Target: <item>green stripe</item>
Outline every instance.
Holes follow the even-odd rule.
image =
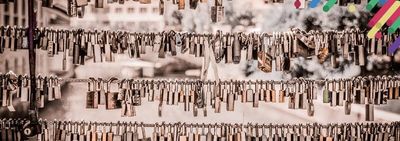
[[[380,0],[372,0],[367,4],[366,8],[369,12],[370,11],[376,6],[379,1]]]
[[[390,26],[388,30],[389,32],[389,34],[393,34],[400,26],[400,17],[398,18],[397,19],[391,26]]]
[[[336,0],[330,0],[324,5],[323,10],[324,12],[328,12],[333,6],[333,4],[334,6],[337,1],[338,0]]]

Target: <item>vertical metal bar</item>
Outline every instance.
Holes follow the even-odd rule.
[[[35,74],[36,68],[35,69],[36,63],[36,56],[34,42],[34,37],[36,26],[36,15],[34,9],[34,0],[28,0],[28,38],[29,58],[29,66],[31,82],[31,86],[30,95],[31,99],[30,106],[30,111],[34,111],[35,114],[37,114],[36,93],[36,72]]]

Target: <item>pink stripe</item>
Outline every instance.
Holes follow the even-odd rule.
[[[389,26],[390,26],[396,21],[399,16],[400,18],[400,8],[398,8],[392,16],[388,19],[387,24]]]
[[[396,1],[394,0],[388,0],[383,6],[374,16],[369,22],[368,25],[369,27],[373,27],[379,20],[388,10],[393,4]]]

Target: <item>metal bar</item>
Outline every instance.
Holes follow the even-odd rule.
[[[199,79],[182,80],[166,79],[167,80],[159,79],[158,80],[152,79],[125,79],[126,82],[127,81],[139,81],[139,83],[143,81],[147,81],[155,84],[164,83],[173,83],[177,82],[178,83],[194,83],[201,82],[207,84],[215,84],[219,82],[215,81],[209,81],[211,80],[202,81]],[[222,84],[231,84],[239,83],[254,84],[258,84],[257,82],[280,84],[281,82],[284,83],[295,83],[295,81],[293,80],[239,80],[241,81],[233,80],[220,80],[219,83]],[[85,83],[93,81],[90,79],[85,79],[65,78],[59,78],[59,81],[63,82],[76,83]],[[331,82],[333,82],[333,80],[304,80],[306,81],[310,81],[318,83],[322,83],[326,81]],[[124,81],[124,80],[116,80],[111,83],[118,83]],[[107,80],[103,79],[104,82],[107,82]],[[99,79],[95,79],[96,82]],[[342,80],[346,80],[348,79],[344,79]]]
[[[326,33],[345,34],[343,33],[351,34],[355,34],[364,35],[365,33],[358,31],[354,30],[348,31],[337,31],[325,30],[321,30],[320,33],[303,32],[297,33],[295,34],[302,35],[313,35]],[[75,29],[57,29],[59,33],[60,32],[71,32],[81,30],[83,30],[84,35],[85,34],[92,33],[98,33],[107,32],[107,31],[108,30],[97,30],[83,29],[77,28]],[[117,30],[113,31],[108,31],[108,32],[118,32],[127,33],[131,35],[141,35],[139,34],[146,35],[154,34],[156,35],[160,35],[168,31],[160,32],[132,32],[121,30]],[[198,33],[194,34],[187,32],[179,32],[173,31],[174,33],[181,34],[190,34],[198,36],[214,36],[217,34],[215,33]],[[277,32],[271,33],[265,32],[262,32],[258,33],[254,33],[260,36],[269,37],[273,37],[275,33],[277,35],[286,33],[288,32]],[[56,30],[55,28],[47,27],[44,28],[47,30]],[[222,33],[223,36],[227,35],[229,33],[231,34],[236,32],[225,32],[227,33]],[[10,28],[15,28],[13,27],[1,26],[5,28],[5,29]],[[25,29],[23,28],[17,27],[16,29]],[[251,34],[249,33],[242,33],[245,35]],[[290,32],[296,32],[294,31],[287,31]],[[39,29],[41,28],[37,28],[35,29]]]
[[[157,84],[166,83],[189,84],[193,84],[197,83],[208,84],[212,84],[214,85],[218,83],[223,85],[236,84],[267,84],[265,83],[272,84],[282,84],[280,83],[289,84],[294,84],[298,82],[304,82],[322,84],[326,82],[331,83],[331,82],[348,81],[356,82],[365,81],[387,81],[392,80],[399,81],[400,79],[399,75],[392,75],[386,76],[388,75],[378,76],[366,76],[362,77],[360,76],[348,78],[337,78],[321,80],[314,80],[310,79],[298,78],[287,80],[261,80],[263,79],[255,80],[211,80],[189,79],[131,79],[122,79],[112,78],[112,81],[106,79],[100,78],[58,78],[55,76],[48,76],[48,78],[53,78],[58,80],[58,82],[71,83],[86,83],[94,81],[94,82],[99,81],[114,83],[118,83],[126,81],[126,82],[139,83],[143,83],[150,84],[150,83]],[[36,80],[41,76],[36,76]],[[29,79],[32,77],[26,77]]]
[[[347,78],[331,79],[319,80],[303,79],[281,80],[219,80],[219,82],[212,80],[201,81],[200,79],[147,79],[114,79],[116,80],[111,82],[114,83],[118,83],[124,81],[134,81],[139,82],[139,83],[143,81],[145,82],[158,84],[161,83],[194,83],[201,82],[207,84],[214,84],[218,83],[223,84],[231,84],[239,83],[254,84],[258,84],[257,82],[278,84],[285,83],[287,83],[292,84],[298,82],[313,82],[323,84],[321,83],[329,82],[333,82],[342,80],[345,81],[350,81],[354,80],[359,81],[364,80],[386,80],[379,76],[370,77],[372,76],[367,76],[365,77],[357,77]],[[66,78],[65,78],[58,78],[60,82],[79,83],[85,83],[90,82],[94,80],[96,81],[98,80],[97,78],[89,79]],[[398,76],[389,76],[396,79],[398,79]],[[105,83],[109,80],[103,79],[102,79]]]
[[[334,123],[326,124],[314,123],[290,124],[283,124],[261,123],[207,123],[187,123],[183,122],[171,123],[163,122],[155,123],[131,122],[124,121],[112,122],[106,122],[88,121],[82,120],[84,121],[40,121],[49,125],[52,124],[58,123],[63,124],[80,125],[84,125],[109,126],[132,126],[152,128],[153,127],[170,126],[185,127],[183,126],[197,128],[209,127],[213,128],[215,127],[219,128],[220,127],[227,126],[239,128],[245,128],[249,127],[252,128],[256,127],[263,128],[261,127],[270,128],[276,128],[274,127],[280,128],[291,127],[295,126],[300,127],[316,127],[314,126],[325,128],[332,127],[336,127],[355,126],[359,125],[362,127],[368,127],[371,123],[372,122],[367,122],[345,123]],[[376,123],[374,124],[383,125],[389,125],[395,126],[400,123],[400,122],[395,121],[393,122],[386,122]]]
[[[29,68],[31,79],[31,88],[36,88],[36,67],[35,69],[36,63],[36,56],[34,42],[34,37],[36,26],[36,15],[34,9],[34,0],[28,0],[28,38],[29,58]],[[30,110],[35,112],[37,115],[36,96],[36,89],[31,89],[30,92],[31,99],[32,101],[30,104]]]

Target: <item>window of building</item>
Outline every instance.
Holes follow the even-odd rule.
[[[10,24],[9,20],[10,22],[10,17],[7,15],[5,15],[4,18],[4,23],[5,25],[9,25]]]
[[[18,22],[18,17],[14,17],[14,25],[20,25]]]
[[[26,2],[28,1],[22,1],[22,13],[24,16],[26,9],[24,8],[28,8],[26,6]]]
[[[147,8],[142,7],[141,9],[140,7],[140,13],[147,13]]]
[[[4,6],[5,8],[5,12],[8,12],[9,10],[9,4],[5,4]]]
[[[13,5],[14,3],[14,13],[18,13],[18,0],[17,0],[15,1],[14,1]]]
[[[128,8],[128,13],[134,13],[135,12],[135,8]]]
[[[122,8],[116,8],[115,12],[118,13],[122,13]]]
[[[159,9],[156,7],[153,8],[153,13],[159,13]]]
[[[110,12],[110,7],[98,8],[93,7],[92,12],[92,13],[101,14],[109,14]]]

